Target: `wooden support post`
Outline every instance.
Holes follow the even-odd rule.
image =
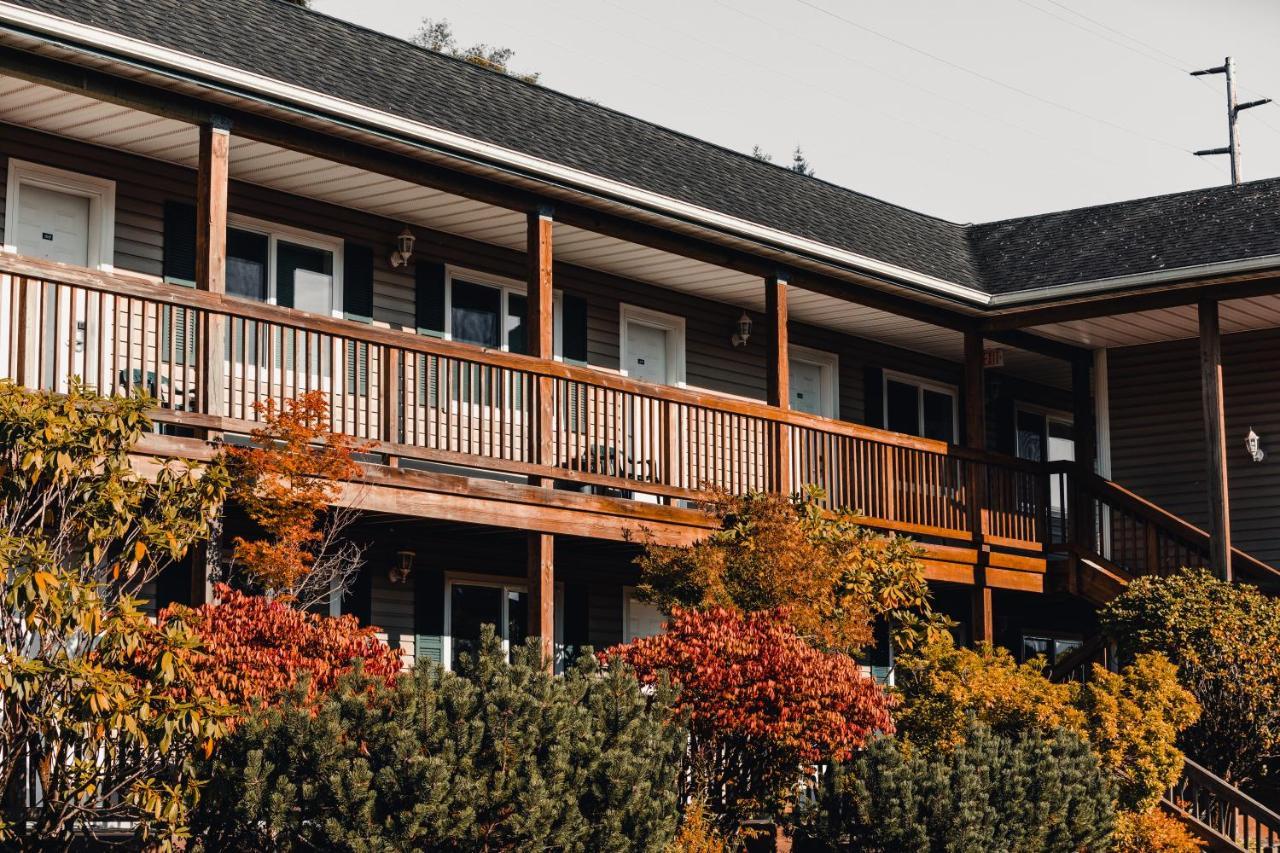
[[[985,575],[985,566],[979,565],[975,571],[975,587],[972,598],[971,643],[975,646],[981,643],[994,643],[993,590],[987,585]],[[978,558],[981,562],[985,562],[986,554],[980,552]]]
[[[41,387],[40,364],[42,327],[40,317],[40,304],[42,293],[42,287],[39,281],[24,277],[19,282],[17,313],[17,332],[16,353],[17,361],[15,377],[20,384],[28,388],[35,389]]]
[[[1232,548],[1228,475],[1225,436],[1225,414],[1218,302],[1204,298],[1198,304],[1201,367],[1202,403],[1205,428],[1206,464],[1206,482],[1210,514],[1211,556],[1213,567],[1223,579],[1230,581],[1233,575],[1231,562]]]
[[[985,386],[984,371],[984,339],[980,331],[971,328],[964,333],[964,402],[965,446],[979,450],[985,449],[986,443]]]
[[[225,293],[226,250],[230,138],[228,122],[214,121],[200,125],[196,197],[196,289],[219,294]],[[210,312],[206,314],[206,322],[200,342],[201,373],[203,380],[200,391],[201,412],[217,416],[226,415],[224,394],[227,320],[225,315]]]
[[[527,214],[527,340],[528,354],[538,358],[550,360],[554,357],[553,318],[553,212],[549,206],[544,206]],[[540,465],[553,466],[554,390],[553,379],[539,376],[536,381],[536,395],[531,428],[531,461]],[[530,480],[533,485],[545,485],[544,478],[537,477]]]
[[[400,443],[402,439],[401,432],[401,410],[400,351],[384,345],[381,349],[381,359],[379,367],[380,386],[381,432],[383,440],[392,443]],[[398,464],[398,457],[388,455],[386,462],[393,467]]]
[[[1071,363],[1072,379],[1073,421],[1072,425],[1075,451],[1075,460],[1078,470],[1092,474],[1096,468],[1097,431],[1092,383],[1092,359],[1081,356],[1073,359]],[[1090,501],[1072,477],[1068,475],[1067,523],[1069,527],[1068,537],[1079,545],[1093,550],[1099,545],[1094,528],[1094,518]]]
[[[529,532],[528,537],[528,578],[529,634],[540,638],[544,665],[548,672],[554,672],[554,537],[550,534]]]
[[[970,527],[977,552],[972,599],[972,643],[993,642],[992,591],[986,582],[985,562],[987,557],[983,543],[985,529],[984,520],[986,501],[986,470],[982,463],[972,460],[966,461]],[[964,402],[965,446],[977,450],[985,449],[986,437],[984,354],[984,338],[977,328],[964,331]]]
[[[787,278],[779,274],[767,278],[765,284],[765,296],[768,331],[766,372],[767,404],[789,411],[790,395]],[[790,428],[785,424],[778,424],[774,457],[776,470],[775,490],[783,494],[791,494],[796,485],[792,482],[791,445]]]

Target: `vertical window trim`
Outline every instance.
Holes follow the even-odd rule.
[[[803,362],[819,367],[823,398],[822,403],[823,417],[838,419],[840,414],[839,387],[839,357],[837,353],[816,349],[795,344],[790,344],[788,354],[789,360]]]
[[[889,404],[888,383],[892,381],[913,386],[917,389],[917,411],[918,421],[917,428],[922,438],[924,430],[924,412],[923,391],[928,390],[949,395],[952,400],[952,437],[947,443],[956,444],[959,434],[959,391],[957,386],[924,378],[915,375],[884,369],[882,373],[882,422],[887,430],[889,421]]]
[[[470,284],[492,287],[500,291],[501,314],[499,318],[499,349],[504,352],[510,352],[507,331],[507,322],[509,318],[509,295],[528,296],[527,282],[494,275],[446,263],[444,289],[444,327],[442,339],[453,341],[452,292],[455,278]],[[563,291],[553,288],[553,352],[555,361],[563,361]],[[526,335],[528,321],[526,316]]]
[[[256,233],[268,237],[267,304],[277,305],[277,247],[280,240],[306,247],[331,252],[333,260],[331,317],[343,318],[343,280],[344,248],[343,238],[297,228],[238,214],[229,214],[227,222],[228,228]]]

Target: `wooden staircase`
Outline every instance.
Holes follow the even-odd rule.
[[[1072,462],[1048,463],[1047,483],[1056,494],[1050,503],[1064,508],[1063,516],[1047,527],[1051,532],[1050,550],[1061,557],[1049,579],[1060,587],[1101,606],[1119,594],[1134,578],[1151,574],[1166,575],[1185,567],[1207,567],[1211,564],[1209,533],[1115,483],[1082,469]],[[1233,549],[1232,566],[1234,577],[1280,593],[1280,570],[1238,549]]]

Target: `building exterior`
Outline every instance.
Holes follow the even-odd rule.
[[[696,504],[704,489],[793,491],[819,485],[829,505],[858,508],[871,526],[916,537],[939,603],[969,640],[997,640],[1024,654],[1067,655],[1095,634],[1093,610],[1134,576],[1197,563],[1263,585],[1278,580],[1280,485],[1265,447],[1280,428],[1280,179],[978,225],[937,220],[275,0],[23,0],[0,3],[0,168],[4,169],[0,309],[0,375],[34,387],[63,388],[72,374],[107,394],[142,386],[157,398],[160,429],[141,450],[196,457],[254,427],[254,403],[320,389],[329,399],[334,427],[369,442],[368,465],[342,499],[361,508],[370,563],[353,591],[334,606],[382,627],[409,659],[451,660],[490,621],[511,641],[537,635],[560,653],[658,631],[661,616],[631,593],[638,538],[689,543],[712,525]],[[189,566],[157,586],[161,601],[202,594],[201,570]]]

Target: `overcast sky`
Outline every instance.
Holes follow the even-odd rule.
[[[1274,0],[670,0],[428,0],[313,0],[315,9],[408,39],[423,16],[449,19],[462,44],[482,41],[515,49],[514,70],[540,72],[543,84],[740,151],[759,145],[783,163],[800,143],[821,178],[891,202],[957,221],[983,221],[1227,183],[1226,157],[1196,158],[1188,152],[1227,144],[1223,77],[1190,78],[1185,71],[1219,65],[1228,53],[1236,59],[1242,100],[1280,93],[1280,4]],[[1280,106],[1272,104],[1242,114],[1245,180],[1280,175]]]

